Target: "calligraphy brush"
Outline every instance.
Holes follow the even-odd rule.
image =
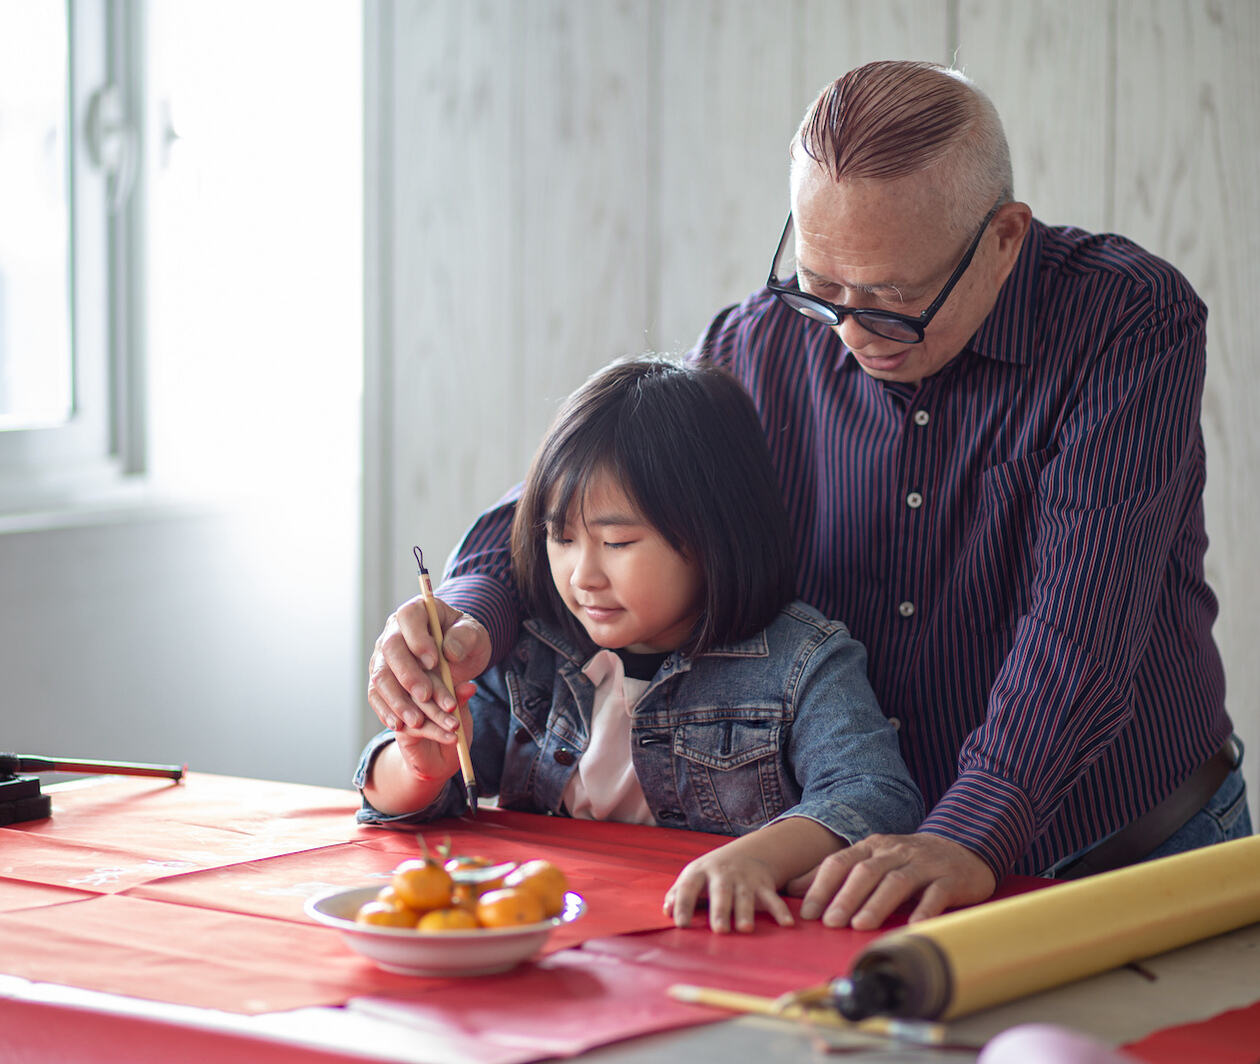
[[[428,571],[423,565],[423,551],[416,545],[412,550],[417,560],[419,585],[428,616],[430,633],[435,643],[442,681],[454,697],[455,688],[443,647],[443,634]],[[477,811],[478,789],[461,712],[457,704],[455,713],[458,724],[457,734],[457,751],[467,797],[469,812],[475,816]]]
[[[909,1043],[944,1048],[977,1048],[949,1046],[946,1040],[947,1028],[942,1024],[920,1021],[907,1021],[894,1018],[874,1017],[855,1022],[847,1020],[832,1008],[826,1007],[821,996],[813,992],[814,988],[793,994],[785,994],[776,999],[723,989],[675,983],[666,992],[676,1000],[739,1012],[758,1014],[811,1025],[831,1028]]]
[[[0,753],[0,777],[29,772],[58,772],[121,775],[168,778],[177,781],[182,779],[187,766],[177,766],[111,761],[98,761],[25,755],[9,753]]]

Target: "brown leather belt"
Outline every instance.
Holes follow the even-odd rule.
[[[1054,878],[1075,879],[1135,863],[1150,853],[1177,831],[1204,806],[1238,764],[1238,752],[1232,737],[1215,754],[1202,764],[1159,804],[1088,851],[1075,861],[1054,873]]]

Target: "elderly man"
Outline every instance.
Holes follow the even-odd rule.
[[[874,927],[914,898],[913,920],[986,898],[1008,871],[1071,877],[1250,833],[1237,741],[1224,706],[1224,674],[1210,631],[1217,605],[1204,579],[1204,451],[1199,419],[1205,364],[1205,307],[1177,271],[1124,239],[1044,226],[1012,194],[1009,155],[1000,122],[989,100],[957,72],[929,64],[884,61],[858,68],[825,89],[811,106],[791,146],[791,212],[764,288],[716,316],[692,355],[728,366],[751,393],[763,419],[792,521],[800,596],[845,623],[868,648],[870,679],[931,811],[915,835],[871,837],[834,855],[790,889],[804,893],[801,915],[835,926]],[[510,497],[469,530],[442,589],[454,677],[469,679],[511,646],[518,614],[506,558]],[[369,699],[381,720],[438,729],[455,701],[437,688],[423,610],[412,601],[392,615],[372,657]]]

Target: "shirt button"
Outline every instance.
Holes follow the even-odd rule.
[[[570,751],[566,749],[557,749],[553,756],[555,761],[560,764],[565,766],[572,765],[576,759],[574,754]]]
[[[906,495],[906,504],[913,509],[917,509],[921,507],[923,503],[923,496],[918,491],[912,491]]]
[[[913,418],[914,423],[918,426],[926,426],[930,420],[930,415],[928,411],[924,409],[914,411]]]
[[[895,730],[899,731],[901,728],[901,723],[900,719],[894,716],[888,718],[888,722]]]
[[[912,616],[915,612],[915,605],[909,601],[903,601],[898,606],[898,611],[901,617],[908,618]]]
[[[531,737],[529,732],[525,728],[521,727],[516,729],[513,735],[513,741],[519,744],[523,744],[529,741]]]

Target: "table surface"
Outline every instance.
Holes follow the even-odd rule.
[[[239,1012],[154,1001],[75,986],[73,971],[57,982],[17,975],[7,958],[0,957],[0,1052],[22,1039],[23,1060],[63,1059],[73,1025],[59,1020],[91,1018],[113,1027],[102,1027],[99,1055],[86,1056],[81,1033],[74,1058],[83,1062],[158,1059],[162,1037],[197,1041],[217,1038],[263,1040],[271,1047],[304,1047],[333,1060],[361,1059],[404,1064],[443,1064],[465,1060],[459,1041],[427,1028],[422,1039],[406,1016],[406,1005],[366,996],[342,1006],[311,1006],[246,1015]],[[1260,928],[1257,924],[1144,961],[1139,969],[1119,969],[985,1011],[949,1024],[950,1042],[977,1047],[1002,1030],[1025,1023],[1056,1023],[1090,1034],[1111,1045],[1124,1045],[1169,1026],[1207,1019],[1225,1011],[1248,1006],[1260,999]],[[731,1060],[817,1061],[819,1034],[785,1022],[746,1016],[633,1038],[587,1051],[582,1057],[605,1064],[623,1064],[685,1058],[693,1064],[729,1064]],[[976,1060],[976,1050],[942,1050],[899,1047],[891,1056],[885,1043],[844,1055],[853,1060],[948,1062]],[[130,1058],[105,1045],[118,1039],[105,1031],[126,1032]],[[22,880],[21,864],[6,865],[0,854],[0,879]],[[834,1044],[853,1044],[853,1037],[835,1031],[821,1035]],[[344,792],[347,818],[358,801],[353,792]],[[92,780],[68,787],[93,786]],[[233,1059],[225,1052],[214,1059]]]

